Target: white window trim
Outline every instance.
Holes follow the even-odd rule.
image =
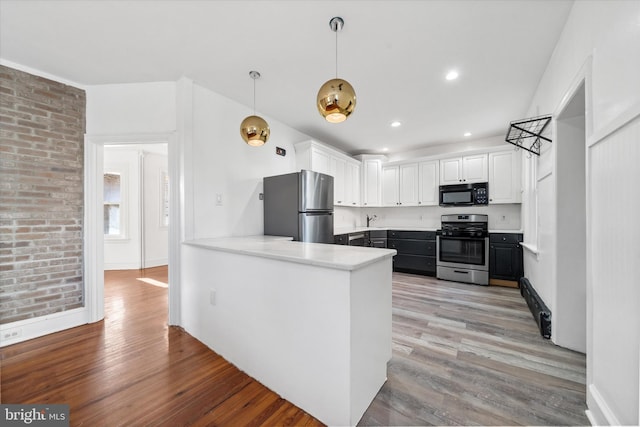
[[[120,203],[120,234],[116,235],[106,234],[104,236],[105,241],[113,243],[121,242],[124,243],[130,241],[129,230],[129,205],[128,201],[129,193],[128,189],[129,177],[127,168],[120,166],[105,168],[103,174],[120,174],[120,186],[121,184],[120,194],[121,198]]]

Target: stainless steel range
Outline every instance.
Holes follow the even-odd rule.
[[[477,214],[464,214],[460,215],[441,215],[441,229],[437,233],[437,259],[436,263],[437,269],[437,278],[447,280],[483,285],[488,285],[489,281],[488,273],[489,263],[488,216]]]

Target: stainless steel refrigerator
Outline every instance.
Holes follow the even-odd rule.
[[[332,176],[302,169],[300,172],[268,177],[264,178],[264,235],[290,236],[299,241],[321,243],[333,243],[333,206],[334,180]]]

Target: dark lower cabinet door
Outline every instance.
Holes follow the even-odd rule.
[[[518,281],[522,274],[522,249],[517,245],[490,244],[490,264],[489,268],[490,272],[490,278]]]

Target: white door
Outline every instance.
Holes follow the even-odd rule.
[[[487,182],[488,178],[488,167],[487,154],[479,154],[481,155],[467,156],[463,157],[463,174],[462,178],[464,183]]]
[[[400,205],[407,206],[418,205],[419,199],[419,168],[417,163],[400,165],[399,170],[399,201]]]
[[[439,161],[435,161],[421,162],[419,166],[420,167],[419,174],[419,196],[420,194],[419,204],[424,205],[439,205],[439,192],[438,171]]]
[[[385,206],[397,206],[399,203],[399,166],[394,166],[384,167],[383,165],[382,172],[382,204]]]
[[[445,159],[440,161],[440,185],[445,185],[458,184],[462,182],[462,158],[453,158],[449,159]]]

